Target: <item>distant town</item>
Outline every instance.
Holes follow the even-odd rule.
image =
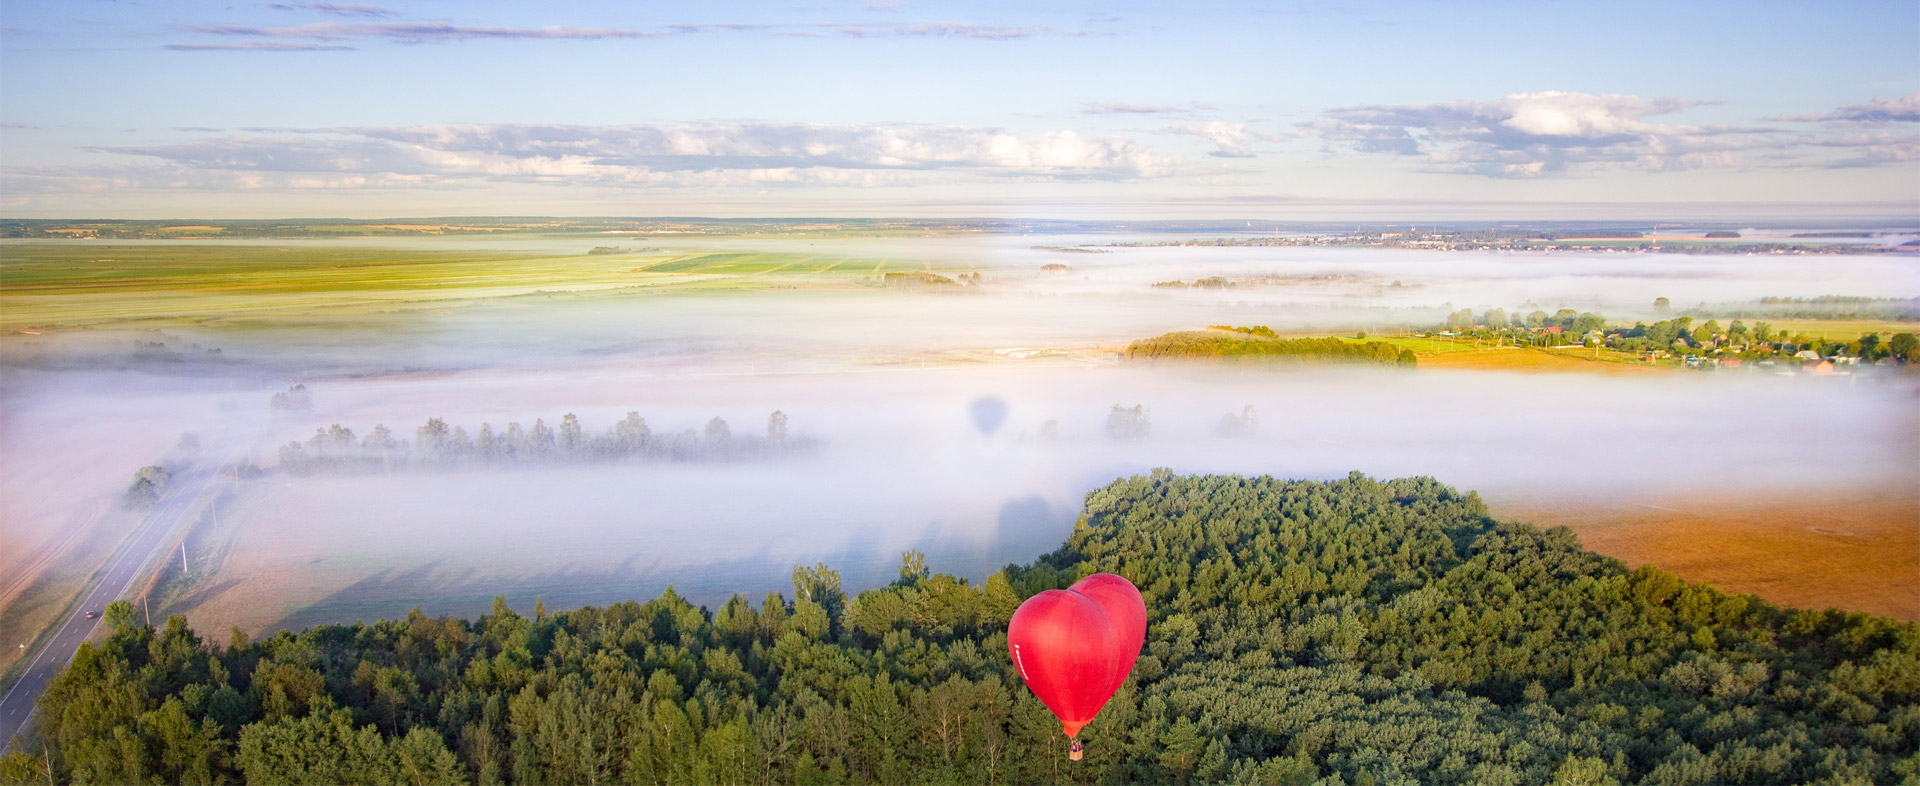
[[[1113,247],[1214,246],[1280,247],[1302,246],[1399,248],[1460,251],[1582,251],[1612,253],[1751,254],[1847,254],[1920,253],[1920,239],[1896,243],[1874,242],[1876,238],[1898,238],[1906,235],[1860,231],[1813,232],[1793,234],[1787,242],[1774,238],[1745,238],[1737,231],[1711,231],[1699,234],[1661,235],[1632,230],[1604,229],[1542,232],[1539,228],[1471,230],[1447,228],[1422,229],[1411,227],[1403,230],[1359,229],[1345,233],[1222,238],[1153,242],[1129,242],[1108,244]]]

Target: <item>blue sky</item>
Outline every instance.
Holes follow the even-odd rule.
[[[1405,217],[1920,216],[1920,4],[1495,2],[1107,4],[872,2],[835,3],[133,2],[11,0],[0,8],[0,210],[14,216],[768,215]]]

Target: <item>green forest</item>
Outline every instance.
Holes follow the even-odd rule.
[[[1920,782],[1920,626],[1866,614],[1781,609],[1585,551],[1569,531],[1492,520],[1480,499],[1423,477],[1381,482],[1358,474],[1328,482],[1233,476],[1179,476],[1159,469],[1089,492],[1081,519],[1060,549],[975,583],[931,572],[917,553],[906,553],[894,584],[849,595],[829,567],[795,568],[791,592],[700,609],[669,590],[649,602],[519,615],[502,598],[478,621],[426,616],[209,642],[176,617],[152,629],[119,612],[105,644],[85,647],[40,700],[40,734],[0,762],[5,783],[958,783],[1651,783]],[[1087,759],[1069,763],[1058,723],[1021,684],[1006,654],[1005,621],[1022,598],[1096,572],[1120,573],[1141,587],[1150,617],[1146,647],[1127,683],[1083,734]]]
[[[1350,342],[1335,338],[1279,338],[1273,330],[1265,326],[1242,327],[1212,326],[1206,331],[1179,331],[1130,343],[1124,353],[1128,360],[1192,359],[1228,360],[1242,362],[1323,363],[1350,363],[1373,364],[1411,368],[1418,364],[1414,353],[1385,342]]]

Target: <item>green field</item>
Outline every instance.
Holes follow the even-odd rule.
[[[676,251],[635,254],[545,254],[310,245],[165,245],[15,242],[0,247],[0,330],[55,329],[143,322],[216,322],[255,317],[445,305],[454,302],[546,292],[585,292],[624,289],[716,289],[795,285],[848,286],[885,273],[923,270],[920,261],[851,258],[801,253]]]
[[[1777,333],[1784,331],[1790,334],[1804,333],[1825,340],[1852,340],[1868,333],[1892,334],[1899,333],[1920,333],[1920,322],[1884,320],[1839,319],[1833,320],[1786,318],[1779,319],[1757,318],[1748,318],[1741,320],[1750,327],[1760,322],[1765,322]],[[1723,325],[1730,324],[1731,320],[1721,319]],[[1695,319],[1695,325],[1699,324],[1701,320]]]
[[[1343,339],[1353,341],[1377,341],[1389,343],[1399,348],[1411,350],[1420,355],[1425,355],[1443,352],[1475,349],[1474,342],[1468,341],[1453,343],[1444,338],[1432,339],[1418,336],[1400,337],[1393,337],[1368,334],[1365,339],[1359,339],[1352,336],[1342,336]]]
[[[86,220],[44,219],[0,219],[0,235],[12,238],[97,238],[123,240],[204,237],[232,237],[262,239],[473,237],[491,235],[528,234],[593,239],[631,233],[630,239],[744,237],[847,238],[904,238],[974,236],[991,232],[1000,222],[955,221],[931,219],[700,219],[570,218],[475,216],[356,221],[343,219],[233,220],[222,219],[189,221],[126,219]]]

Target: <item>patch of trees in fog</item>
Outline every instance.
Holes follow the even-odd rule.
[[[1215,325],[1204,331],[1179,331],[1130,343],[1124,354],[1129,360],[1190,359],[1207,359],[1311,364],[1340,363],[1381,365],[1410,368],[1418,365],[1414,353],[1385,342],[1371,341],[1350,342],[1335,338],[1281,338],[1267,326],[1237,327]]]
[[[1221,420],[1215,432],[1217,436],[1230,438],[1239,437],[1250,437],[1258,434],[1259,422],[1257,413],[1253,405],[1246,405],[1240,413],[1228,413],[1222,416]]]
[[[1756,306],[1749,303],[1738,303],[1711,305],[1702,304],[1686,311],[1685,315],[1702,318],[1771,318],[1891,320],[1920,321],[1920,298],[1892,298],[1857,296],[1824,295],[1810,298],[1794,297],[1762,297]]]
[[[892,585],[851,594],[828,567],[795,568],[792,592],[698,608],[669,589],[655,600],[522,616],[501,600],[475,622],[414,612],[403,619],[329,626],[213,645],[175,616],[158,629],[135,625],[131,605],[108,615],[116,630],[102,645],[85,644],[39,700],[40,728],[0,762],[0,783],[88,782],[455,783],[1475,783],[1896,783],[1920,778],[1920,626],[1868,614],[1783,609],[1585,551],[1570,531],[1493,521],[1479,498],[1428,479],[1299,481],[1233,476],[1177,476],[1161,469],[1090,492],[1080,524],[1060,549],[976,583],[932,572],[910,552]],[[1007,655],[1006,620],[1021,599],[1096,572],[1120,573],[1140,586],[1150,615],[1147,643],[1131,675],[1083,735],[1087,760],[1069,765],[1058,722],[1024,687]]]
[[[884,274],[880,280],[883,285],[889,287],[931,287],[978,286],[981,282],[981,276],[978,272],[960,274],[956,277],[950,277],[926,271],[913,271],[911,272],[889,272]]]
[[[385,472],[402,470],[647,460],[670,461],[745,460],[801,454],[815,450],[819,442],[810,436],[789,434],[787,416],[778,410],[769,415],[764,435],[735,434],[725,420],[715,416],[700,430],[655,433],[635,411],[602,433],[588,433],[573,413],[566,414],[555,429],[538,418],[529,429],[514,421],[498,432],[486,422],[473,434],[436,416],[417,429],[411,442],[397,436],[384,425],[377,425],[363,437],[337,423],[319,430],[305,442],[290,442],[279,449],[280,467],[291,474]]]
[[[1110,439],[1125,441],[1144,441],[1151,433],[1150,411],[1143,405],[1137,404],[1131,408],[1115,405],[1111,408],[1105,427],[1105,431]]]
[[[1237,284],[1224,277],[1213,276],[1197,279],[1191,283],[1180,280],[1173,280],[1157,282],[1152,285],[1158,288],[1187,288],[1218,289],[1233,288]]]
[[[285,391],[274,393],[270,400],[270,408],[276,411],[299,411],[310,410],[313,406],[313,398],[310,390],[303,385],[297,383]]]
[[[172,469],[164,465],[150,465],[136,470],[132,480],[122,496],[122,507],[128,509],[138,509],[150,507],[159,501],[171,487]]]
[[[193,343],[182,344],[180,338],[158,334],[154,340],[141,338],[125,343],[116,342],[110,345],[62,343],[24,344],[9,354],[7,362],[10,367],[52,370],[126,370],[160,374],[195,373],[212,368],[241,367],[245,363],[229,356],[221,349]]]

